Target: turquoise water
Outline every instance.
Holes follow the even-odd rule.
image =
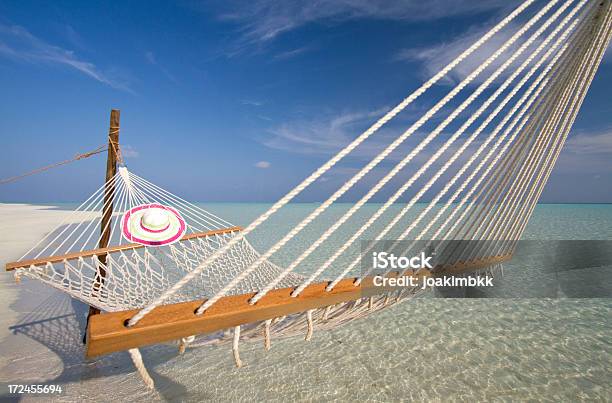
[[[540,241],[540,248],[550,248],[554,243],[548,241],[573,240],[612,240],[612,204],[546,204],[537,206],[522,238],[526,240]],[[259,229],[249,236],[249,240],[257,250],[263,253],[283,236],[319,204],[292,204],[282,209]],[[341,204],[332,206],[276,254],[271,259],[276,263],[285,266],[297,257],[352,205],[348,204]],[[316,269],[344,243],[381,205],[375,204],[365,206],[360,210],[295,270],[303,274],[309,273]],[[237,225],[245,226],[266,210],[270,204],[236,204],[201,204],[202,207],[224,218]],[[332,278],[355,259],[360,254],[360,244],[357,242],[338,259],[323,278],[327,279]],[[364,234],[363,239],[373,239],[400,210],[401,206],[393,206]],[[400,235],[400,231],[413,221],[424,208],[426,204],[417,204],[385,238],[392,239]],[[407,237],[416,236],[421,228],[428,223],[427,218],[435,215],[431,212]],[[514,285],[518,288],[524,286],[518,278]],[[359,275],[360,270],[358,267],[351,275]],[[541,273],[530,271],[527,275],[537,275]],[[516,270],[525,272],[524,268]]]
[[[523,238],[534,239],[601,239],[612,240],[612,204],[538,204],[535,209]],[[268,208],[271,204],[259,203],[199,203],[200,206],[237,225],[246,225],[256,218]],[[303,217],[318,204],[303,203],[290,205],[290,209],[281,210],[281,219],[276,219],[276,226],[280,222],[291,223],[299,217]],[[340,207],[343,212],[346,208]]]
[[[612,300],[608,298],[569,298],[562,287],[552,289],[548,284],[536,295],[550,298],[510,298],[464,299],[434,298],[435,292],[404,302],[378,314],[328,331],[315,331],[313,339],[307,343],[303,338],[273,339],[271,351],[265,352],[261,343],[240,343],[243,368],[235,368],[229,346],[205,347],[188,350],[183,356],[177,356],[175,347],[164,345],[142,348],[142,354],[158,387],[156,392],[146,392],[124,353],[114,354],[95,361],[83,361],[77,317],[60,316],[54,331],[51,323],[43,334],[32,338],[48,346],[58,357],[34,356],[29,366],[60,359],[62,369],[45,381],[65,384],[68,392],[60,401],[98,401],[104,392],[105,400],[230,401],[358,401],[362,400],[471,401],[541,401],[611,401],[612,395]],[[612,205],[539,205],[523,237],[538,240],[599,239],[612,240]],[[310,203],[290,206],[248,239],[260,252],[270,246],[316,206]],[[507,265],[501,280],[511,291],[538,289],[538,281],[551,281],[547,273],[538,272],[538,268]],[[202,204],[210,211],[238,225],[246,225],[264,211],[269,204]],[[347,209],[347,205],[336,207],[274,259],[280,263],[287,262],[321,234],[324,225]],[[83,313],[83,306],[60,296],[45,303],[48,311],[68,309]],[[608,267],[595,268],[580,273],[588,277],[597,274],[602,287],[608,290],[612,275]],[[330,249],[324,249],[300,270],[309,271],[350,232],[351,228],[332,240]]]
[[[245,368],[234,369],[229,347],[207,348],[189,353],[187,357],[173,359],[158,366],[156,371],[173,380],[160,390],[166,398],[196,401],[200,398],[254,400],[371,400],[384,401],[405,399],[426,401],[441,400],[487,401],[492,399],[565,401],[588,400],[612,400],[612,299],[570,299],[559,292],[555,298],[500,299],[449,299],[425,297],[407,301],[382,313],[327,332],[316,332],[311,343],[298,338],[274,341],[272,350],[266,354],[260,344],[244,344],[241,348]],[[612,240],[612,205],[539,205],[523,237],[538,240],[595,239]],[[284,212],[258,237],[250,240],[261,251],[312,209],[314,205],[297,205]],[[267,205],[211,204],[204,207],[239,225],[245,225],[266,209]],[[503,279],[518,289],[536,287],[538,272],[528,276],[520,267],[505,268]],[[184,385],[183,392],[177,392],[175,382]],[[319,231],[313,230],[307,234],[314,239]],[[606,279],[611,280],[612,273],[607,267]]]

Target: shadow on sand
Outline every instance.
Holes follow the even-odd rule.
[[[54,292],[34,309],[22,317],[17,324],[9,328],[14,335],[24,335],[44,346],[62,360],[63,369],[60,375],[52,379],[46,379],[41,383],[48,384],[63,385],[116,375],[138,376],[127,352],[117,353],[93,359],[85,359],[85,346],[82,342],[88,308],[85,304],[61,293]],[[142,353],[150,374],[155,381],[157,393],[160,399],[169,400],[187,394],[186,388],[167,377],[157,373],[155,369],[158,365],[174,358],[177,354],[177,348],[166,344],[148,348]],[[8,395],[2,395],[0,401],[18,401],[20,396]],[[6,385],[2,390],[7,391]],[[165,392],[171,393],[166,397]],[[146,389],[143,383],[142,388]],[[16,381],[11,383],[21,383]]]

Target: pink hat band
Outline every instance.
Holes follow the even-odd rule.
[[[156,230],[157,229],[152,229],[148,227],[143,223],[143,219],[141,217],[140,227],[145,231],[153,233],[159,233],[167,230],[170,226],[170,224],[167,224],[164,228]]]

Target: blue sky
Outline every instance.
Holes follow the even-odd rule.
[[[275,201],[451,59],[519,3],[499,0],[479,1],[464,0],[402,1],[331,0],[279,2],[258,0],[248,2],[150,1],[109,2],[49,1],[0,1],[0,130],[3,146],[0,150],[0,177],[8,177],[104,145],[110,108],[122,109],[121,140],[130,170],[190,199],[200,201]],[[542,199],[547,202],[612,202],[612,102],[608,99],[612,83],[612,59],[607,55]],[[81,200],[101,184],[104,173],[104,157],[100,156],[0,187],[0,201],[51,202]],[[448,92],[453,81],[467,72],[460,69],[433,90],[432,95]],[[431,100],[426,97],[407,113],[420,112]]]

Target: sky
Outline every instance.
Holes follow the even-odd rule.
[[[360,133],[519,4],[512,0],[433,0],[428,2],[407,0],[225,1],[104,1],[0,1],[0,134],[0,178],[5,178],[71,157],[105,144],[110,108],[121,109],[121,147],[129,170],[193,201],[274,202]],[[545,202],[612,202],[612,103],[609,98],[612,81],[612,57],[607,54],[541,200]],[[104,154],[5,185],[0,185],[0,201],[42,203],[80,201],[101,185],[105,167]],[[466,63],[431,91],[433,95],[446,93],[475,66]],[[407,109],[414,116],[432,101],[427,97]],[[323,192],[311,194],[312,201],[320,198]]]

